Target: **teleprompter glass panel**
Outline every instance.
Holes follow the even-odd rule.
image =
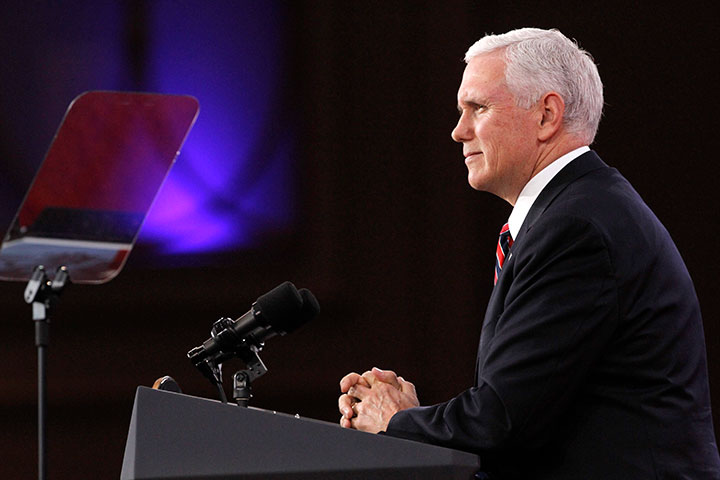
[[[111,280],[123,267],[146,215],[197,116],[199,105],[195,98],[188,96],[143,93],[92,91],[80,95],[70,105],[41,166],[0,248],[0,280],[28,281],[37,265],[43,265],[50,275],[60,266],[66,266],[73,283],[102,283]]]

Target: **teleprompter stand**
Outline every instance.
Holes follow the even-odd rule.
[[[32,305],[32,317],[35,327],[35,344],[37,348],[38,380],[38,466],[39,478],[43,479],[47,478],[46,415],[46,391],[47,383],[46,366],[47,362],[46,349],[49,345],[49,326],[51,309],[57,304],[59,296],[69,281],[68,271],[65,266],[59,267],[53,280],[49,279],[43,266],[37,266],[34,270],[31,278],[28,282],[24,294],[25,302]]]
[[[47,378],[46,371],[50,317],[61,293],[70,280],[76,284],[98,284],[108,282],[120,272],[133,246],[145,217],[197,116],[198,102],[193,97],[142,93],[93,91],[82,94],[72,101],[41,166],[0,247],[0,280],[28,282],[23,297],[31,305],[38,359],[38,475],[40,480],[47,479]],[[55,270],[53,279],[47,275]]]

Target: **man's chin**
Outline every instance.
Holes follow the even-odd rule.
[[[486,183],[483,178],[479,178],[477,175],[473,175],[472,172],[469,172],[467,177],[469,185],[474,189],[480,191],[488,191]]]

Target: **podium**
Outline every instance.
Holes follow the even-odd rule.
[[[253,408],[247,408],[172,392],[139,387],[136,394],[122,467],[121,480],[162,479],[166,480],[197,479],[229,480],[234,479],[349,479],[353,480],[368,479],[473,479],[480,466],[478,456],[469,453],[397,438],[345,429],[336,424]]]

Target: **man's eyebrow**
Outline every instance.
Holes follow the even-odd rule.
[[[458,102],[457,106],[458,112],[462,113],[463,107],[462,109],[462,105],[466,105],[467,107],[474,108],[478,108],[486,105],[488,103],[484,101],[476,101],[462,100]]]

